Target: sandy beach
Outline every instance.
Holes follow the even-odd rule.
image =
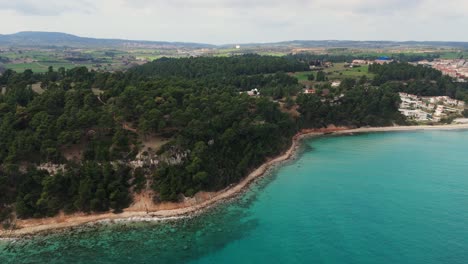
[[[18,237],[48,231],[74,227],[90,223],[98,222],[125,221],[161,221],[188,217],[201,212],[205,209],[231,198],[240,193],[251,183],[263,175],[273,166],[279,163],[290,159],[296,152],[303,138],[328,134],[334,134],[338,135],[358,133],[377,132],[407,131],[428,130],[447,130],[468,129],[468,124],[462,125],[419,126],[370,127],[366,128],[350,129],[343,127],[331,127],[324,129],[311,129],[302,131],[293,137],[292,143],[289,149],[275,158],[270,159],[259,167],[254,170],[245,178],[239,183],[218,192],[212,193],[200,193],[179,203],[168,203],[154,204],[151,200],[150,194],[136,196],[133,204],[123,212],[119,214],[110,213],[92,214],[86,214],[82,213],[70,215],[61,214],[57,216],[49,218],[35,219],[17,220],[16,225],[18,229],[10,230],[0,229],[0,238],[5,238]]]
[[[369,127],[353,129],[347,129],[336,131],[335,130],[334,134],[342,134],[357,133],[380,132],[404,131],[408,131],[429,130],[449,130],[468,129],[468,124],[459,124],[455,125],[437,125],[431,126],[427,125],[421,126],[404,126],[382,127]]]

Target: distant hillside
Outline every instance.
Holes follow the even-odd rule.
[[[144,48],[187,48],[191,49],[202,48],[230,48],[235,46],[234,44],[218,45],[214,45],[201,43],[179,42],[149,41],[114,39],[104,39],[81,37],[69,34],[56,32],[39,32],[27,31],[6,35],[0,35],[0,47],[7,47],[11,46],[18,47],[50,47],[48,46],[61,47],[94,48],[100,47],[113,48],[137,47]],[[289,48],[293,47],[302,48],[313,48],[317,47],[334,48],[388,48],[411,47],[444,47],[468,49],[468,42],[453,42],[447,41],[443,42],[435,41],[408,41],[404,42],[390,41],[360,41],[338,40],[294,40],[289,41],[270,43],[251,43],[241,44],[245,48],[253,48],[257,47],[264,48],[268,47],[277,48]]]
[[[410,47],[437,47],[464,48],[462,49],[468,48],[468,42],[432,41],[405,41],[401,42],[395,41],[362,41],[340,40],[293,40],[289,41],[270,43],[250,43],[241,45],[244,47],[287,47],[310,48],[387,48]],[[229,45],[222,45],[225,46],[234,46],[231,44]]]
[[[0,35],[0,46],[32,47],[43,46],[55,46],[59,47],[63,46],[72,47],[84,47],[86,48],[95,47],[156,47],[160,48],[163,47],[172,48],[176,47],[195,48],[206,48],[215,47],[215,45],[195,43],[174,42],[152,41],[140,41],[116,39],[101,39],[81,37],[65,33],[51,32],[20,32],[14,34],[4,35]]]

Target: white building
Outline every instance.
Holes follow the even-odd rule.
[[[341,81],[334,81],[333,83],[332,81],[331,87],[335,87],[335,88],[340,86],[341,85]]]
[[[428,121],[430,117],[430,116],[428,113],[418,109],[416,110],[403,109],[399,109],[400,112],[405,116],[409,118],[415,119],[419,121]]]
[[[259,90],[256,88],[255,89],[251,89],[253,90],[247,92],[248,95],[251,96],[259,96],[260,94]]]

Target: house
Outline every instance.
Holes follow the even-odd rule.
[[[399,109],[400,112],[406,117],[415,119],[419,121],[425,121],[429,120],[430,116],[429,114],[421,110],[415,110],[403,109]]]
[[[335,87],[335,88],[340,86],[341,85],[341,81],[334,81],[333,83],[332,81],[331,87]]]
[[[445,115],[443,112],[444,112],[444,106],[440,105],[438,106],[437,107],[437,108],[434,114],[434,116],[441,117]]]
[[[260,94],[260,93],[256,87],[255,89],[251,89],[253,90],[247,92],[248,95],[251,96],[259,96]]]
[[[239,94],[246,94],[250,96],[259,96],[260,94],[259,90],[256,88],[249,91],[245,92],[239,92]]]
[[[368,61],[364,60],[353,60],[351,65],[353,66],[357,66],[364,65],[368,64]]]
[[[436,106],[435,104],[428,104],[424,107],[429,110],[433,110]]]
[[[384,64],[393,62],[393,60],[386,56],[381,56],[383,57],[380,57],[374,61],[374,63],[382,65]]]
[[[447,75],[451,77],[456,78],[457,76],[457,71],[453,69],[450,69],[446,68],[442,70],[442,73],[445,75]]]
[[[316,92],[316,90],[314,89],[305,89],[304,92],[304,94],[315,94]]]
[[[420,61],[416,64],[421,65],[428,65],[431,63],[427,60],[423,60],[421,61]]]

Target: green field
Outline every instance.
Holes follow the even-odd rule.
[[[14,71],[18,72],[22,72],[28,69],[32,70],[34,72],[46,72],[48,68],[47,67],[37,63],[22,63],[20,64],[7,64],[4,66],[8,69],[14,70]]]
[[[374,78],[374,74],[368,72],[368,65],[366,65],[356,68],[345,68],[345,63],[336,63],[332,66],[334,67],[327,68],[323,71],[327,73],[327,76],[330,81],[335,80],[341,80],[347,78],[352,78],[356,79],[361,77],[365,75],[370,79]]]
[[[363,66],[356,68],[345,68],[345,63],[336,63],[332,66],[334,67],[326,68],[323,71],[328,75],[326,75],[329,81],[340,80],[347,78],[351,78],[356,79],[361,78],[364,74],[370,79],[374,78],[374,74],[368,72],[368,65]],[[316,76],[316,72],[310,71],[306,71],[302,72],[298,72],[291,74],[298,79],[298,81],[304,84],[309,82],[308,79],[308,75],[313,74]]]
[[[451,59],[468,58],[468,52],[464,51],[460,52],[456,51],[448,51],[446,52],[441,52],[440,54],[440,58],[445,59]]]
[[[41,73],[46,72],[48,71],[48,67],[51,66],[55,68],[53,69],[59,69],[57,68],[63,67],[66,69],[71,69],[75,67],[81,66],[85,66],[90,67],[93,65],[89,64],[75,64],[67,62],[53,62],[49,63],[45,62],[32,62],[34,63],[29,63],[9,64],[5,64],[6,69],[11,69],[17,72],[22,72],[28,69],[32,70],[34,72]]]
[[[142,59],[150,61],[166,56],[170,57],[179,56],[175,50],[133,49],[135,50],[125,49],[120,50],[110,49],[81,49],[59,48],[19,49],[11,48],[6,50],[0,51],[0,57],[10,61],[3,63],[4,67],[19,72],[29,69],[39,73],[46,72],[50,65],[56,69],[62,67],[69,69],[81,66],[85,66],[91,69],[111,71],[120,70],[124,70],[136,63],[141,63]]]
[[[289,53],[287,52],[283,52],[277,51],[279,52],[268,51],[270,52],[259,52],[256,54],[267,56],[285,56]]]
[[[0,57],[11,60],[3,63],[5,67],[20,72],[30,69],[36,72],[46,72],[51,65],[56,69],[62,67],[68,69],[80,66],[85,66],[91,69],[108,71],[125,70],[135,64],[140,64],[144,61],[152,61],[164,57],[212,56],[223,57],[248,53],[255,53],[260,55],[283,56],[292,52],[294,47],[252,47],[246,46],[239,49],[231,47],[225,47],[217,49],[208,49],[204,50],[198,49],[150,49],[140,48],[130,49],[96,48],[92,49],[64,48],[59,47],[53,48],[31,48],[27,49],[13,48],[0,50]],[[348,48],[324,48],[320,50],[313,49],[309,52],[317,54],[342,55],[354,57],[361,57],[398,56],[398,54],[414,55],[431,53],[436,54],[445,59],[468,58],[468,51],[448,48],[406,49],[370,49]],[[358,78],[365,74],[371,79],[373,75],[368,73],[367,65],[359,68],[344,68],[342,63],[336,63],[332,68],[324,69],[328,74],[329,80],[340,80],[344,78]],[[294,74],[301,82],[307,81],[308,71]]]
[[[298,79],[298,81],[302,82],[304,81],[308,81],[308,76],[311,74],[315,74],[311,71],[306,71],[302,72],[297,72],[292,75]]]

